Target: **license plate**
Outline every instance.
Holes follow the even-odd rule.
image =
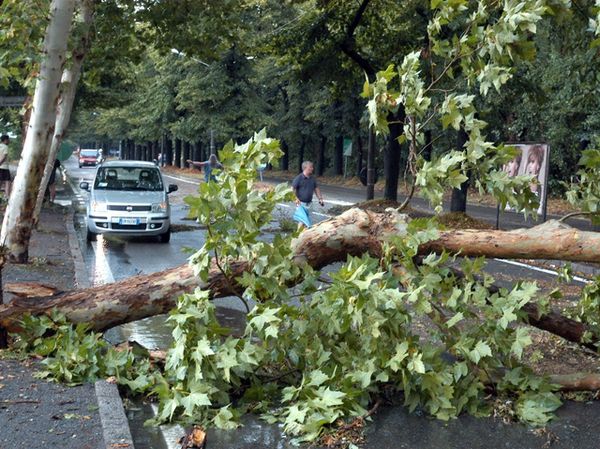
[[[119,224],[124,225],[138,225],[139,223],[139,219],[137,218],[120,218],[119,220]]]

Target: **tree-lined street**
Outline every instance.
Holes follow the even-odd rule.
[[[243,447],[228,431],[259,416],[276,428],[253,424],[251,434],[276,448],[287,440],[338,448],[386,447],[396,438],[406,447],[443,447],[466,438],[471,446],[543,447],[546,443],[590,446],[589,437],[572,430],[572,422],[593,428],[597,401],[583,407],[569,402],[574,398],[595,399],[599,378],[600,320],[598,278],[584,278],[600,260],[600,240],[597,234],[600,170],[597,72],[600,12],[596,3],[541,0],[395,2],[387,0],[334,1],[84,0],[5,0],[0,3],[0,98],[0,133],[11,145],[0,147],[0,173],[7,184],[2,208],[0,271],[32,280],[2,279],[7,301],[0,296],[0,355],[40,360],[41,376],[72,385],[107,380],[118,384],[122,393],[154,402],[153,426],[176,422],[191,429],[183,446],[206,447],[206,430],[220,445]],[[390,431],[412,422],[415,415],[439,420],[400,437]],[[59,161],[69,185],[53,204]],[[490,437],[490,421],[474,421],[482,415],[509,422]],[[357,176],[366,187],[344,188],[334,183]],[[468,204],[473,191],[498,207]],[[568,219],[547,213],[560,198]],[[204,170],[204,180],[186,170],[188,164]],[[64,287],[70,272],[74,274],[79,288]],[[444,427],[439,422],[456,418],[461,425]],[[43,285],[44,275],[61,286]],[[488,229],[499,214],[500,229]],[[49,254],[42,252],[45,233]],[[113,440],[103,428],[104,443]]]

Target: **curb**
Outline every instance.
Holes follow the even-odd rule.
[[[77,288],[87,288],[91,286],[91,284],[88,277],[86,268],[78,238],[74,226],[74,219],[75,211],[71,210],[67,216],[65,223],[67,230],[69,246],[74,263],[75,277],[75,283]]]
[[[133,441],[127,419],[124,410],[121,398],[116,385],[102,380],[95,383],[95,390],[98,402],[99,410],[102,426],[105,447],[108,449],[117,447],[122,448],[134,449]]]
[[[98,411],[100,416],[104,441],[104,447],[110,449],[118,447],[121,448],[134,449],[134,445],[129,426],[129,423],[125,414],[123,404],[117,386],[100,379],[95,384],[96,399],[99,407]],[[67,232],[68,242],[74,265],[74,274],[76,287],[81,289],[91,287],[80,244],[74,225],[74,218],[76,211],[72,208],[66,216],[65,225]],[[69,182],[73,195],[75,191],[72,184]]]

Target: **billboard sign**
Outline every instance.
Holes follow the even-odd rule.
[[[540,205],[538,210],[538,214],[543,214],[545,220],[548,181],[549,163],[549,145],[537,143],[521,143],[519,144],[507,144],[520,150],[516,157],[508,163],[504,165],[503,170],[507,172],[509,176],[524,175],[530,175],[537,179],[537,183],[532,183],[530,186],[531,190],[537,195],[540,200]]]

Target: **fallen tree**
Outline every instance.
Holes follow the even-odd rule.
[[[12,332],[19,330],[19,320],[26,312],[33,315],[48,314],[55,308],[75,323],[88,322],[94,330],[102,331],[117,325],[168,312],[175,306],[176,298],[184,293],[189,293],[198,288],[209,290],[213,299],[233,295],[237,287],[229,282],[253,267],[247,261],[229,265],[230,274],[226,277],[214,263],[207,282],[203,282],[195,276],[191,267],[184,265],[153,274],[132,277],[115,283],[43,297],[21,298],[0,307],[0,325]],[[419,254],[446,251],[467,256],[480,256],[529,259],[554,258],[565,260],[596,262],[600,261],[600,237],[597,233],[580,231],[558,221],[550,221],[532,228],[508,231],[453,230],[441,231],[438,238],[419,247]],[[337,217],[324,221],[305,231],[292,244],[294,261],[318,269],[335,262],[344,261],[348,255],[358,256],[367,253],[377,258],[381,253],[382,243],[393,237],[405,235],[407,230],[407,217],[394,211],[376,213],[353,208]],[[588,330],[584,324],[570,319],[554,311],[542,314],[536,304],[528,303],[523,309],[528,315],[530,324],[593,349],[598,336],[584,342],[584,335]],[[546,238],[540,240],[542,233]]]

